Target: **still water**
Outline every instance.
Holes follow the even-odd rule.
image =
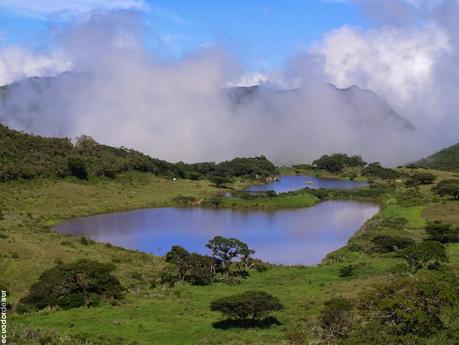
[[[237,238],[249,244],[256,252],[254,256],[268,262],[284,264],[317,264],[328,253],[344,245],[352,234],[362,226],[364,222],[378,212],[378,206],[372,204],[349,201],[327,201],[312,207],[292,210],[264,211],[255,210],[247,211],[223,209],[188,208],[155,208],[81,218],[67,222],[56,227],[57,231],[79,236],[85,236],[100,242],[107,242],[117,246],[163,255],[175,244],[180,245],[192,252],[208,253],[205,245],[207,241],[217,235]]]
[[[293,191],[305,188],[310,188],[317,189],[321,188],[328,189],[351,189],[368,186],[368,182],[354,181],[349,180],[327,179],[301,175],[294,175],[290,176],[281,176],[278,181],[261,185],[250,186],[246,191],[267,191],[272,190],[278,193]]]

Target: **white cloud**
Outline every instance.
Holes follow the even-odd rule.
[[[104,0],[73,0],[69,1],[55,0],[41,0],[37,1],[31,0],[0,0],[0,8],[16,11],[22,14],[37,16],[47,16],[56,13],[85,13],[97,10],[135,9],[146,9],[147,7],[146,3],[142,0],[112,0],[108,1]]]
[[[47,54],[34,53],[21,47],[11,46],[1,49],[0,50],[0,85],[4,85],[15,81],[22,78],[34,76],[45,76],[54,75],[69,70],[72,65],[69,59],[64,56],[64,54],[58,52],[46,53]]]
[[[347,87],[354,85],[371,89],[390,98],[393,102],[402,103],[410,100],[413,95],[431,82],[435,64],[439,55],[446,53],[451,49],[447,35],[436,26],[429,26],[418,29],[410,29],[386,28],[371,30],[366,32],[346,26],[328,33],[323,42],[312,49],[313,53],[323,57],[324,70],[330,81],[339,87]]]

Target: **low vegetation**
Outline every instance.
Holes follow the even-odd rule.
[[[97,173],[88,155],[75,154],[76,144],[69,143],[69,154],[60,155],[52,151],[63,144],[48,143],[51,156],[62,159],[59,163],[48,162],[45,153],[30,175],[10,177],[0,184],[0,285],[8,290],[10,337],[15,344],[207,344],[264,344],[301,345],[315,343],[348,345],[367,344],[453,345],[458,343],[458,302],[459,246],[457,238],[459,204],[453,192],[457,177],[452,173],[412,168],[387,169],[377,164],[350,163],[337,175],[370,179],[369,187],[349,191],[305,190],[277,195],[270,192],[250,195],[237,191],[250,183],[245,177],[268,176],[277,172],[263,158],[231,161],[217,173],[219,164],[204,163],[197,169],[183,163],[162,166],[159,162],[156,171],[128,168],[113,174]],[[276,209],[312,206],[320,201],[333,199],[369,201],[381,205],[381,211],[371,219],[341,248],[331,253],[317,267],[269,265],[251,257],[255,254],[248,245],[236,239],[216,237],[208,242],[209,255],[188,252],[185,248],[174,246],[164,258],[52,232],[51,226],[66,219],[94,214],[148,207],[193,206]],[[23,173],[28,164],[19,153],[14,164]],[[294,169],[311,169],[318,174],[334,174],[309,166],[301,166]],[[29,150],[45,143],[30,137]],[[430,181],[415,176],[427,173],[436,177]],[[62,167],[63,176],[55,175],[56,167]],[[0,159],[10,162],[4,153],[2,145]],[[410,185],[410,180],[422,182]]]

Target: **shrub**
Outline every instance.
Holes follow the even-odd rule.
[[[339,277],[343,278],[350,277],[352,276],[354,272],[356,267],[352,265],[348,265],[341,268],[340,267],[339,273]]]
[[[454,199],[459,201],[459,179],[447,179],[449,180],[444,180],[438,183],[436,187],[434,187],[434,189],[438,195],[450,196]]]
[[[373,245],[372,251],[379,253],[383,253],[392,252],[401,249],[403,249],[415,243],[412,239],[408,238],[396,237],[388,235],[376,235],[371,241]]]
[[[78,157],[69,157],[67,161],[68,169],[71,176],[74,176],[80,179],[86,180],[88,178],[88,174],[85,162],[80,158]]]
[[[364,327],[371,327],[382,331],[384,329],[387,334],[398,337],[411,336],[418,337],[429,336],[445,328],[445,323],[442,314],[446,307],[458,307],[459,298],[457,287],[459,283],[457,276],[451,273],[436,271],[427,271],[412,277],[403,277],[381,285],[362,294],[359,303],[359,308],[362,312],[363,319],[360,325]]]
[[[163,272],[162,279],[163,283],[171,285],[180,281],[185,281],[195,285],[207,285],[211,283],[214,275],[214,268],[216,264],[215,260],[211,257],[202,255],[195,253],[190,253],[180,246],[173,246],[170,251],[166,255],[166,261],[171,265]]]
[[[442,243],[455,242],[459,242],[459,229],[454,229],[451,224],[446,224],[439,221],[430,222],[425,229],[429,236],[431,240],[438,241]]]
[[[101,299],[121,299],[125,289],[121,286],[120,282],[111,274],[116,268],[113,264],[101,263],[86,259],[82,259],[73,263],[65,264],[59,264],[41,274],[39,281],[33,284],[28,295],[20,300],[24,310],[31,309],[41,309],[51,306],[56,306],[65,309],[79,307],[85,305],[89,306],[98,304]]]
[[[410,179],[406,181],[406,185],[408,186],[412,186],[423,185],[431,184],[435,181],[436,177],[436,176],[430,173],[419,173],[414,175],[410,178]]]
[[[402,250],[399,255],[406,260],[409,266],[415,271],[420,269],[429,267],[433,268],[437,267],[441,265],[441,263],[447,262],[446,251],[444,246],[440,242],[434,241],[426,241],[421,243],[412,245]]]
[[[221,298],[212,302],[210,306],[211,311],[218,311],[230,318],[234,318],[240,320],[253,319],[257,320],[271,313],[271,312],[281,310],[283,307],[278,298],[262,291],[248,291],[243,293]]]
[[[325,302],[324,307],[319,318],[319,326],[321,330],[320,336],[325,343],[331,343],[336,340],[348,337],[352,329],[353,321],[353,317],[352,312],[353,306],[350,300],[339,297],[337,298],[333,298]]]

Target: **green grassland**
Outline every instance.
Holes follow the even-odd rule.
[[[37,179],[29,181],[18,180],[0,184],[0,227],[1,283],[6,285],[10,291],[9,302],[14,306],[18,299],[26,294],[31,284],[36,281],[40,273],[61,261],[70,262],[82,257],[117,264],[116,275],[129,290],[124,300],[113,305],[65,310],[51,310],[9,316],[9,327],[18,344],[40,344],[40,339],[58,344],[209,344],[295,344],[288,340],[290,335],[297,332],[304,333],[306,341],[315,341],[310,325],[321,309],[324,301],[334,296],[357,297],[363,289],[385,279],[389,271],[402,260],[391,254],[375,254],[368,250],[370,239],[376,234],[389,234],[421,240],[426,235],[423,228],[428,220],[440,220],[459,225],[458,202],[439,198],[431,192],[431,186],[418,187],[414,196],[402,183],[392,185],[382,194],[375,196],[353,193],[344,194],[332,193],[325,198],[351,198],[374,201],[382,205],[382,210],[362,227],[349,241],[348,245],[328,255],[320,265],[308,267],[290,267],[274,266],[265,272],[253,272],[238,285],[232,286],[219,283],[208,286],[192,286],[184,283],[169,289],[159,284],[159,275],[164,263],[163,258],[52,232],[50,227],[66,219],[95,214],[150,207],[176,206],[178,196],[192,196],[197,200],[205,202],[230,189],[215,188],[208,180],[174,180],[137,172],[127,172],[112,178],[91,178],[88,182],[72,179]],[[286,308],[274,314],[283,324],[264,329],[214,329],[211,324],[220,319],[220,315],[209,311],[209,303],[216,298],[254,289],[263,290],[278,297]],[[306,191],[273,197],[247,200],[239,198],[223,198],[221,207],[274,209],[312,206],[321,200],[318,196]],[[459,270],[459,244],[447,245],[450,267]],[[339,269],[351,263],[356,268],[354,274],[346,279],[339,276]],[[407,222],[400,228],[394,228],[386,224],[394,218],[404,218]],[[438,180],[450,178],[452,174],[432,170]],[[237,190],[248,182],[238,181],[229,187]],[[409,173],[415,173],[414,169],[405,169]]]

